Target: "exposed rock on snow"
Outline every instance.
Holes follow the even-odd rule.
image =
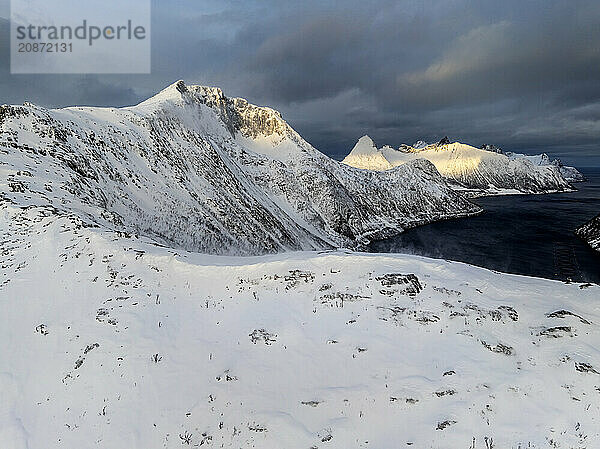
[[[0,217],[0,361],[0,447],[13,449],[245,447],[270,448],[491,448],[600,447],[600,357],[597,350],[600,333],[599,287],[500,274],[462,264],[411,256],[362,255],[342,252],[304,253],[246,258],[202,255],[163,247],[101,227],[87,227],[79,217],[50,207],[22,207],[3,201]]]
[[[485,144],[480,147],[482,150],[489,151],[501,154],[503,154],[503,150],[495,145],[491,144]]]
[[[451,143],[446,136],[436,144],[414,147],[403,145],[397,150],[388,146],[378,149],[368,136],[364,136],[342,162],[353,167],[375,170],[386,170],[392,167],[397,167],[418,159],[428,160],[434,164],[439,172],[459,190],[470,190],[473,194],[541,193],[568,191],[573,189],[562,173],[569,174],[571,168],[561,167],[560,162],[539,163],[540,157],[521,157],[517,155],[510,157],[497,148],[481,149],[457,142]]]
[[[596,250],[600,251],[600,214],[583,225],[576,230],[576,234],[586,241],[590,246]]]
[[[418,141],[411,146],[415,149],[421,149],[427,147],[429,144],[427,142],[420,140]]]
[[[290,250],[341,247],[359,248],[374,238],[383,238],[414,226],[435,220],[478,213],[481,209],[449,188],[430,162],[418,161],[381,173],[358,170],[328,158],[305,141],[273,109],[251,105],[244,99],[226,97],[220,89],[201,86],[187,86],[181,80],[137,106],[122,109],[82,107],[48,110],[32,105],[0,107],[0,173],[8,182],[0,185],[0,195],[20,205],[48,206],[75,214],[87,222],[151,237],[166,244],[203,252],[252,254]]]

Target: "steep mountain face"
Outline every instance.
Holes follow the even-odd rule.
[[[438,143],[424,146],[420,143],[419,148],[403,145],[397,150],[388,146],[378,149],[369,137],[365,136],[359,140],[348,156],[342,162],[353,167],[375,170],[383,170],[404,165],[415,160],[424,159],[433,163],[442,176],[449,180],[459,190],[470,190],[472,194],[537,193],[568,191],[572,189],[567,180],[562,176],[558,166],[551,164],[536,164],[526,158],[515,157],[511,158],[496,150],[490,151],[457,142],[451,143],[446,137]]]
[[[0,110],[0,171],[7,182],[0,185],[2,200],[23,206],[42,206],[78,216],[88,224],[106,226],[126,232],[144,235],[169,245],[201,252],[251,254],[297,249],[319,249],[343,246],[359,248],[373,238],[385,237],[416,225],[439,219],[478,213],[480,209],[449,188],[430,162],[418,161],[384,172],[368,172],[343,165],[318,152],[298,135],[274,110],[249,104],[246,100],[226,97],[218,88],[186,86],[181,80],[137,106],[119,109],[82,107],[48,110],[29,104],[21,106],[2,106]]]
[[[600,214],[583,225],[576,230],[576,234],[586,241],[594,250],[600,251]]]
[[[562,161],[556,159],[552,161],[552,164],[558,166],[559,170],[561,174],[567,181],[572,182],[583,182],[588,179],[576,168],[571,166],[566,166],[562,165]]]
[[[564,165],[560,159],[550,159],[547,154],[543,153],[538,155],[529,155],[510,152],[505,153],[510,159],[521,159],[530,161],[533,164],[537,166],[553,166],[557,167],[562,176],[569,182],[582,182],[586,180],[585,176],[574,167]]]
[[[537,155],[532,155],[510,152],[505,152],[500,148],[494,145],[489,144],[485,144],[480,147],[484,150],[495,152],[500,154],[504,154],[511,159],[523,159],[529,161],[535,165],[542,166],[554,165],[558,168],[562,176],[569,182],[581,182],[586,181],[585,176],[574,167],[564,165],[559,158],[551,160],[546,153],[544,153]]]

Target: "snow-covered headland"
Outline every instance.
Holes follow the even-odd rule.
[[[458,190],[467,191],[472,195],[487,195],[521,193],[552,193],[572,190],[570,182],[585,180],[574,167],[566,167],[558,160],[550,161],[547,155],[530,156],[513,153],[504,153],[499,149],[490,145],[479,148],[458,142],[451,143],[447,138],[433,145],[420,141],[413,146],[403,145],[397,149],[387,146],[378,149],[370,137],[364,135],[342,162],[348,165],[359,168],[381,171],[397,167],[416,160],[427,160],[433,163],[441,174]]]
[[[49,111],[32,105],[1,107],[0,120],[0,449],[249,447],[272,448],[528,448],[600,446],[600,330],[599,287],[502,274],[460,263],[403,255],[378,255],[331,249],[340,246],[355,248],[374,238],[433,220],[477,213],[481,210],[448,184],[429,160],[414,160],[386,172],[362,170],[337,163],[311,147],[272,110],[225,97],[220,90],[176,83],[146,102],[131,108],[73,108]],[[200,252],[246,254],[250,257],[207,255]]]
[[[580,182],[587,181],[585,177],[577,168],[570,166],[565,166],[560,159],[550,159],[547,154],[543,153],[538,155],[528,155],[520,153],[506,152],[505,154],[511,159],[522,159],[530,161],[533,164],[539,166],[549,166],[551,165],[557,167],[561,175],[569,182]]]

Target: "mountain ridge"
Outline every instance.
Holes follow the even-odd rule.
[[[573,188],[562,174],[560,163],[533,163],[528,156],[514,154],[512,156],[503,153],[499,148],[490,146],[481,149],[459,142],[451,142],[447,137],[434,144],[427,144],[420,140],[415,147],[404,144],[397,150],[387,145],[379,149],[368,136],[363,136],[344,159],[343,163],[358,168],[376,170],[385,170],[402,165],[412,160],[423,159],[431,161],[442,175],[458,190],[468,191],[472,196],[518,193],[545,193],[569,191]]]
[[[346,166],[320,153],[308,143],[272,109],[253,105],[242,99],[226,97],[219,88],[187,85],[179,80],[139,105],[123,108],[72,107],[52,110],[30,105],[0,107],[0,162],[8,183],[1,190],[2,197],[18,204],[43,205],[78,214],[94,225],[108,226],[150,237],[162,242],[189,250],[222,254],[236,253],[247,254],[342,247],[364,248],[370,240],[390,236],[411,227],[435,220],[479,213],[481,209],[450,189],[430,162],[418,161],[386,172],[369,173]]]

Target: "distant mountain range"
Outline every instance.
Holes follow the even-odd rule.
[[[547,155],[530,156],[516,153],[505,153],[499,148],[492,145],[486,145],[480,148],[458,142],[453,143],[446,137],[437,143],[430,144],[420,141],[412,146],[404,144],[397,149],[387,146],[377,148],[370,136],[362,136],[342,163],[358,168],[382,171],[401,166],[412,161],[422,159],[432,162],[440,173],[458,190],[468,191],[472,195],[486,195],[520,193],[544,193],[568,191],[572,190],[570,182],[584,180],[583,176],[574,167],[566,167],[558,160],[550,161]]]

